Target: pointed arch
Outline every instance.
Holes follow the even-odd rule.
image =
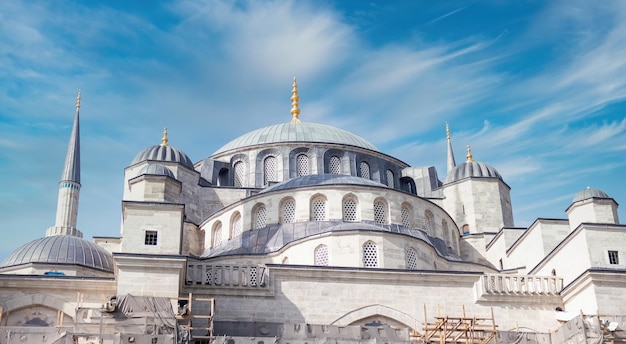
[[[37,293],[22,296],[5,301],[3,311],[6,312],[11,312],[35,306],[40,306],[63,312],[67,316],[73,320],[75,312],[75,305],[74,305],[63,300],[48,294]]]
[[[402,324],[409,328],[419,331],[421,331],[421,324],[417,319],[406,313],[399,310],[378,304],[370,305],[355,309],[343,315],[330,323],[330,325],[339,326],[348,326],[361,320],[377,316],[382,316]]]

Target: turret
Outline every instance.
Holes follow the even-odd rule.
[[[78,91],[76,106],[75,116],[66,156],[64,168],[59,185],[57,209],[55,225],[46,231],[46,236],[63,235],[71,235],[79,237],[83,236],[81,232],[76,228],[78,211],[78,204],[81,186],[80,181],[80,139],[79,116],[81,97],[80,91]]]

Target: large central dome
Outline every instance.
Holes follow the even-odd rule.
[[[334,127],[326,125],[313,123],[286,123],[278,124],[258,129],[243,135],[231,141],[216,151],[213,155],[216,155],[241,148],[275,143],[298,142],[323,143],[327,143],[348,145],[375,151],[379,151],[376,147],[364,139],[347,131]]]

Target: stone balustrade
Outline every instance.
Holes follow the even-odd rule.
[[[187,266],[186,281],[186,285],[200,285],[219,288],[245,288],[268,289],[269,273],[267,267],[262,265],[217,265],[201,263],[195,263],[189,262]]]
[[[483,294],[502,295],[558,295],[563,288],[563,279],[555,276],[538,276],[520,275],[498,274],[486,274],[481,277],[479,289],[479,295]]]

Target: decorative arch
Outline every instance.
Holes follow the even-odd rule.
[[[428,234],[434,236],[436,232],[435,222],[433,212],[427,209],[424,213],[425,219],[425,228]]]
[[[407,202],[403,202],[401,205],[401,225],[407,228],[413,228],[413,207]]]
[[[344,222],[354,222],[359,221],[359,202],[357,197],[354,194],[350,193],[344,196],[342,200],[342,216]]]
[[[419,321],[410,315],[399,310],[378,304],[373,304],[364,307],[358,308],[347,313],[330,323],[330,325],[339,326],[348,326],[365,319],[380,316],[390,319],[417,331],[421,331],[421,325]]]
[[[327,197],[322,194],[316,194],[311,197],[310,206],[310,217],[311,221],[328,221],[328,204]]]
[[[316,174],[312,170],[311,162],[314,158],[314,151],[306,147],[299,147],[295,148],[289,152],[289,178],[292,178],[300,176],[299,171],[298,160],[298,156],[304,155],[308,158],[307,163],[307,167],[309,170],[309,174]],[[305,161],[301,158],[300,158],[301,162]],[[301,168],[300,172],[302,172]]]
[[[211,247],[217,247],[221,246],[222,242],[223,234],[222,229],[222,225],[221,221],[216,221],[213,226],[212,228],[211,241]]]
[[[373,204],[374,222],[377,224],[389,224],[389,206],[387,201],[383,197],[379,197],[374,200]]]
[[[243,228],[243,223],[241,215],[239,211],[235,211],[237,212],[234,212],[230,219],[230,223],[229,238],[234,238],[242,234]]]
[[[323,159],[324,173],[329,174],[348,174],[344,167],[347,160],[345,151],[337,149],[329,149],[324,152]]]
[[[48,294],[37,293],[22,296],[5,301],[3,311],[6,312],[12,312],[36,306],[46,307],[56,311],[61,311],[66,316],[73,320],[74,320],[75,306],[63,300]]]
[[[246,187],[247,185],[248,168],[249,164],[248,156],[244,154],[237,154],[231,158],[231,162],[233,177],[232,176],[233,186],[238,187]]]
[[[284,197],[280,202],[280,215],[279,223],[292,223],[296,222],[296,218],[295,214],[296,208],[296,203],[294,197]]]
[[[259,203],[254,206],[252,210],[252,214],[253,218],[252,219],[253,229],[258,229],[263,228],[267,226],[267,210],[265,204],[261,203]]]

